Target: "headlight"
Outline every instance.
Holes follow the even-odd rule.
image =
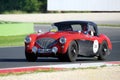
[[[66,42],[66,38],[65,37],[61,37],[59,40],[59,41],[61,44],[65,44]]]
[[[25,39],[25,43],[30,43],[31,41],[31,39],[28,35]]]

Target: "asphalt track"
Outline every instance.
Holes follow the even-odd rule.
[[[33,66],[45,65],[60,64],[69,64],[72,62],[61,62],[56,58],[47,57],[39,58],[38,59],[36,62],[27,62],[25,58],[24,52],[24,48],[23,46],[21,47],[10,47],[0,48],[0,68],[5,68],[18,67]],[[99,32],[102,33],[106,34],[111,40],[112,41],[113,49],[111,52],[111,54],[107,57],[105,61],[120,61],[120,28],[102,27],[103,28],[99,28]],[[93,58],[83,58],[79,57],[75,63],[86,63],[97,62],[101,62],[103,61],[99,61]],[[43,24],[42,28],[40,25],[40,27],[36,25],[35,27],[35,31],[36,31],[41,28],[43,32],[44,30],[44,33],[47,29],[48,31],[48,26],[44,26]]]

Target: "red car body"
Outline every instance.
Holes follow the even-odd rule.
[[[58,57],[60,60],[65,61],[76,61],[76,60],[78,56],[91,57],[99,57],[97,58],[101,60],[105,59],[106,55],[110,54],[110,50],[112,50],[112,45],[110,40],[107,36],[103,34],[99,34],[97,26],[95,23],[88,21],[64,21],[62,22],[57,22],[52,24],[53,28],[54,27],[51,31],[44,33],[37,33],[28,35],[25,39],[25,51],[26,59],[29,61],[36,61],[37,59],[37,57]]]

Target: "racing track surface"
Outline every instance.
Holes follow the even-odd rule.
[[[27,62],[25,59],[24,51],[24,47],[7,47],[9,48],[5,47],[7,48],[0,48],[0,68],[4,68],[19,67],[32,66],[47,65],[56,64],[60,64],[71,63],[69,62],[61,62],[56,58],[38,58],[37,62]],[[111,40],[113,45],[113,49],[111,53],[107,58],[105,61],[120,61],[120,28],[110,28],[106,27],[108,28],[101,27],[103,28],[99,28],[99,32],[102,33],[106,34]],[[89,58],[80,58],[82,57],[78,58],[76,62],[74,63],[82,63],[97,62],[101,62],[96,60],[97,59]],[[44,25],[39,27],[39,26],[36,25],[35,27],[35,31],[39,29],[39,28],[43,29],[41,30],[44,31],[48,30],[48,26],[44,26]]]

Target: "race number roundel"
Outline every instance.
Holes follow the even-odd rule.
[[[98,40],[94,40],[93,45],[93,52],[96,53],[97,53],[98,49],[99,49],[99,45]]]

